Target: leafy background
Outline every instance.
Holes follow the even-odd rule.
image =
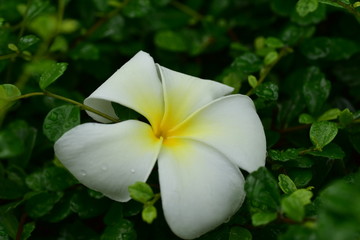
[[[306,240],[311,239],[360,239],[360,129],[359,125],[360,77],[360,2],[349,0],[204,0],[173,1],[169,0],[0,0],[0,152],[0,239],[178,239],[170,231],[163,217],[160,202],[154,203],[159,189],[154,176],[149,181],[154,190],[141,186],[149,196],[144,200],[121,203],[112,201],[78,183],[54,157],[53,142],[66,131],[81,122],[91,121],[78,104],[139,50],[147,51],[163,66],[198,77],[217,80],[234,87],[236,92],[249,95],[254,100],[266,131],[268,152],[266,167],[246,176],[247,201],[235,216],[215,230],[201,237],[202,240],[223,239],[235,240],[258,239]],[[143,204],[151,204],[150,216],[142,213]],[[130,114],[121,108],[119,118],[128,118]],[[156,218],[154,207],[159,211]]]

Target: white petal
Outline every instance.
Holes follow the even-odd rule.
[[[159,66],[164,91],[165,113],[163,123],[167,125],[167,126],[161,128],[165,129],[174,127],[196,110],[214,100],[232,92],[233,88],[214,81],[202,79],[181,73]]]
[[[244,186],[244,179],[237,166],[230,162],[226,157],[209,146],[193,140],[175,139],[169,141],[165,140],[158,159],[159,173],[162,201],[165,217],[170,227],[175,234],[184,239],[193,239],[215,228],[229,219],[240,207],[245,197]]]
[[[266,148],[266,140],[262,124],[257,114],[252,100],[246,96],[237,94],[221,98],[213,102],[201,109],[185,121],[173,132],[167,134],[169,135],[179,137],[191,138],[208,144],[224,154],[232,161],[246,171],[251,172],[256,170],[261,166],[265,166]]]
[[[136,120],[130,120],[120,123],[112,124],[87,123],[78,126],[65,133],[55,144],[55,153],[58,158],[69,171],[82,183],[88,187],[97,191],[101,192],[109,198],[119,201],[127,201],[130,199],[128,191],[128,186],[133,184],[137,181],[146,181],[156,161],[162,141],[154,137],[151,127],[147,124]]]
[[[140,51],[117,71],[87,98],[84,102],[87,105],[116,118],[116,116],[110,102],[115,102],[128,107],[136,111],[146,117],[152,125],[160,124],[163,114],[163,100],[162,87],[153,58],[147,53]],[[89,115],[96,120],[102,122],[109,122],[109,121],[95,114],[88,112]]]

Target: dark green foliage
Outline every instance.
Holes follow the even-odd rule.
[[[81,239],[94,240],[123,239],[127,240],[140,239],[162,240],[177,239],[166,224],[161,207],[156,168],[148,181],[149,185],[138,183],[129,189],[134,200],[126,203],[111,201],[100,193],[90,190],[78,183],[54,156],[53,143],[63,134],[80,123],[92,121],[83,111],[82,101],[139,50],[149,52],[160,65],[188,74],[221,82],[234,87],[234,93],[247,94],[253,99],[265,129],[268,149],[266,167],[251,173],[245,173],[247,197],[241,209],[226,223],[199,238],[201,240],[232,240],[267,239],[296,240],[359,239],[360,213],[360,66],[360,2],[349,0],[199,0],[194,1],[158,0],[73,0],[0,0],[0,239]],[[113,103],[118,119],[108,119],[112,121],[143,118],[132,110]]]

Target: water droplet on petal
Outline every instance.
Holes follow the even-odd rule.
[[[87,174],[85,170],[81,170],[80,173],[81,176],[86,176]]]
[[[108,168],[107,165],[103,165],[102,168],[103,171],[107,171]]]
[[[131,169],[131,173],[134,174],[135,173],[135,169]]]

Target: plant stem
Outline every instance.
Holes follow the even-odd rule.
[[[89,111],[96,114],[113,122],[119,122],[119,120],[110,116],[82,103],[76,101],[59,95],[47,91],[45,92],[32,92],[34,93],[25,94],[15,98],[14,100],[17,100],[34,96],[47,96],[64,101],[75,105],[80,107],[80,108],[84,110]]]
[[[360,13],[351,5],[353,4],[347,4],[341,1],[337,0],[333,0],[331,1],[341,6],[345,9],[350,13],[354,15],[358,22],[360,23]]]
[[[196,20],[200,20],[203,19],[203,16],[188,6],[178,1],[175,0],[171,2],[172,5],[180,10],[186,14],[192,17]]]
[[[282,58],[289,53],[292,52],[292,49],[288,47],[283,47],[285,48],[282,48],[276,60],[262,69],[260,73],[260,77],[258,81],[257,86],[259,86],[266,78],[271,71],[272,69],[280,60]],[[255,88],[251,88],[246,94],[248,96],[252,95],[254,92]]]

